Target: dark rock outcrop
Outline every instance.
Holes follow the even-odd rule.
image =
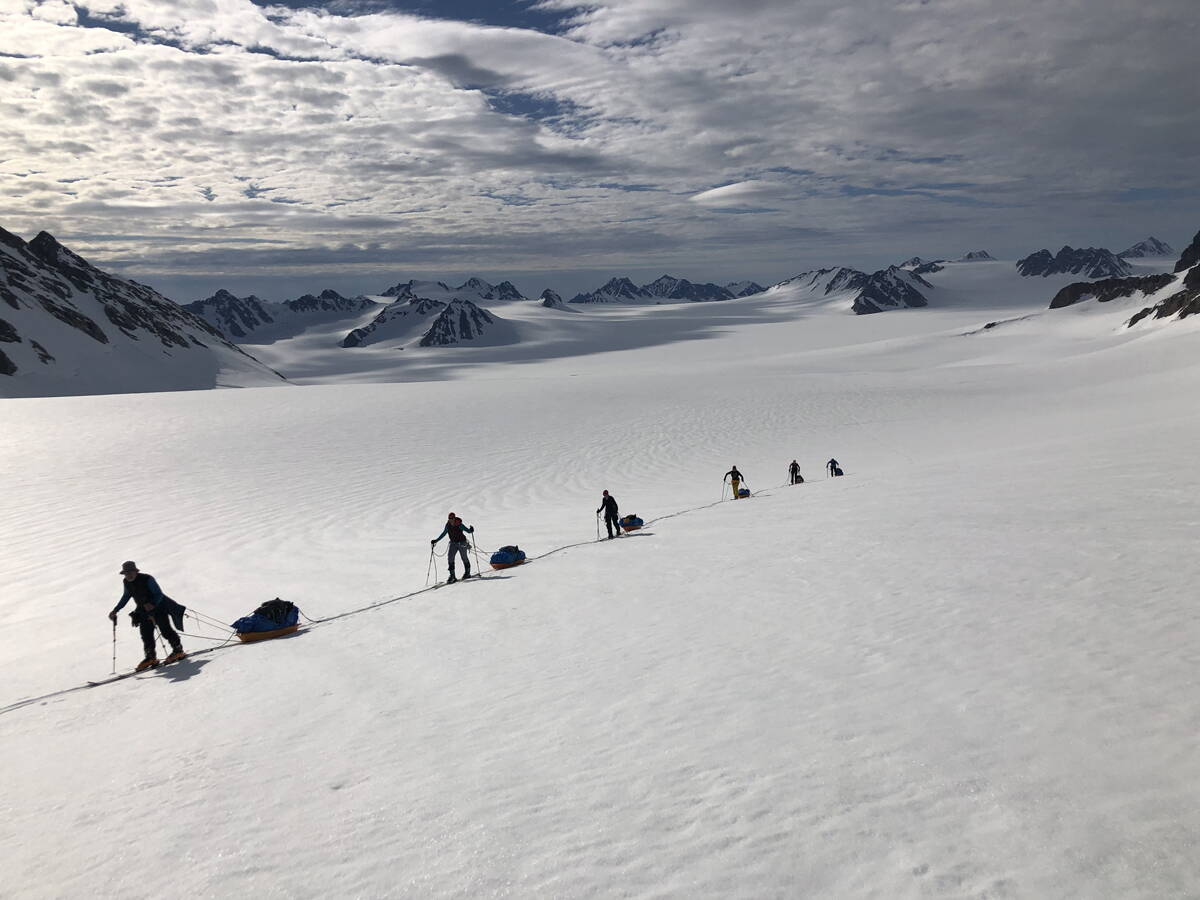
[[[1057,309],[1073,305],[1085,300],[1094,299],[1102,303],[1125,297],[1130,297],[1136,293],[1151,294],[1170,284],[1175,276],[1168,274],[1072,283],[1059,291],[1050,302],[1048,309]]]
[[[539,298],[543,307],[573,312],[579,312],[567,305],[559,294],[551,289],[547,288],[542,293]]]
[[[274,323],[274,318],[260,299],[253,295],[242,298],[237,297],[225,289],[219,289],[215,294],[202,300],[186,304],[184,308],[203,318],[230,339],[244,338],[263,326]]]
[[[725,288],[712,283],[699,284],[664,274],[654,281],[642,286],[642,290],[654,297],[671,300],[684,300],[694,302],[727,300],[733,298],[734,294]]]
[[[348,333],[341,343],[342,348],[355,348],[397,335],[403,336],[423,324],[427,319],[443,310],[447,304],[443,302],[419,297],[413,297],[408,300],[398,299],[383,309],[369,324],[355,329]]]
[[[589,293],[579,293],[568,302],[575,303],[591,303],[636,302],[649,299],[650,295],[638,287],[627,277],[614,277],[599,289]]]
[[[668,275],[664,275],[653,281],[639,287],[626,277],[615,277],[595,291],[578,294],[568,302],[577,304],[594,303],[651,303],[680,301],[697,302],[723,301],[754,293],[761,292],[762,288],[753,282],[738,283],[745,292],[736,294],[730,288],[710,283],[695,283]],[[758,290],[746,290],[753,287]]]
[[[1065,245],[1056,256],[1045,249],[1036,252],[1018,261],[1016,265],[1021,275],[1028,277],[1038,276],[1045,277],[1056,274],[1081,274],[1088,278],[1122,278],[1132,275],[1133,270],[1130,265],[1107,249],[1099,248],[1075,249]]]
[[[496,321],[489,313],[468,300],[458,299],[448,303],[419,342],[421,347],[442,346],[473,340],[482,335]]]
[[[968,252],[959,258],[958,262],[990,261],[995,259],[985,250],[974,250]]]
[[[1182,272],[1195,266],[1200,264],[1200,232],[1198,232],[1189,245],[1184,251],[1173,269],[1175,273]]]
[[[1174,317],[1181,319],[1200,313],[1200,262],[1192,266],[1182,280],[1182,289],[1174,293],[1153,306],[1143,309],[1129,320],[1128,325],[1133,326],[1143,319],[1151,315],[1158,319]],[[1200,242],[1200,233],[1192,246],[1196,247]]]
[[[878,271],[867,277],[852,305],[852,310],[858,315],[876,313],[890,309],[926,307],[928,302],[917,286],[933,287],[918,275],[893,265],[886,269]]]
[[[731,293],[736,298],[740,298],[750,296],[761,293],[767,289],[752,280],[746,280],[744,281],[734,282],[724,285],[725,289]]]

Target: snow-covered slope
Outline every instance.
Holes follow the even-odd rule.
[[[44,231],[29,243],[0,228],[0,398],[131,392],[154,390],[193,390],[216,387],[282,384],[281,376],[232,344],[206,322],[150,288],[100,271]]]
[[[798,286],[727,303],[560,313],[533,304],[521,326],[592,328],[593,348],[623,336],[631,343],[607,353],[549,352],[550,343],[464,350],[448,379],[428,380],[437,348],[336,353],[375,366],[402,356],[406,384],[332,383],[288,391],[247,390],[9,402],[0,435],[6,501],[0,505],[2,649],[0,892],[26,898],[101,896],[330,897],[1186,897],[1200,884],[1200,761],[1192,748],[1199,715],[1193,556],[1199,422],[1184,401],[1200,390],[1197,320],[1125,330],[1129,300],[1045,310],[1055,279],[1021,279],[1009,263],[947,264],[925,309],[857,317],[823,307]],[[286,641],[217,647],[221,632],[188,620],[190,661],[101,688],[73,689],[110,671],[119,562],[132,557],[175,598],[222,623],[280,595],[320,622]],[[476,582],[424,591],[432,539],[451,509],[474,525],[481,552],[518,543],[534,561]],[[595,542],[600,490],[648,521],[637,536]],[[721,503],[721,475],[735,462],[758,496]],[[123,616],[115,644],[121,670],[140,656]],[[809,483],[780,488],[795,457]],[[842,462],[847,478],[821,477],[828,457]]]

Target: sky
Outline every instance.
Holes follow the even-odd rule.
[[[1065,244],[1121,249],[1151,234],[1182,248],[1200,226],[1199,29],[1192,0],[695,0],[574,0],[257,2],[235,0],[0,0],[0,226],[27,238],[45,229],[95,263],[186,302],[223,288],[279,300],[326,288],[369,294],[411,277],[511,279],[529,295],[550,286],[567,296],[621,274],[640,282],[667,273],[697,281],[777,281],[807,269],[838,264],[873,269],[916,255],[943,258],[982,248],[1003,259]]]

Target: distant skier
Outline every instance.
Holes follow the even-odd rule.
[[[181,630],[185,608],[164,594],[152,575],[140,573],[134,561],[125,561],[120,572],[124,579],[124,593],[116,606],[109,614],[110,620],[115,623],[119,612],[130,600],[134,600],[134,609],[131,615],[132,624],[139,628],[145,653],[145,659],[137,665],[135,671],[141,671],[159,664],[156,654],[154,633],[156,625],[159,632],[173,649],[163,662],[169,663],[186,658],[176,628]],[[171,623],[171,619],[175,620],[175,629]]]
[[[804,480],[800,473],[800,468],[797,461],[793,460],[789,467],[790,483],[794,485],[796,484],[803,483]]]
[[[449,540],[448,557],[448,567],[449,575],[447,583],[454,583],[458,580],[455,571],[456,565],[455,556],[460,555],[463,561],[464,573],[462,581],[471,578],[470,562],[468,552],[471,546],[465,534],[474,532],[473,526],[465,526],[461,518],[450,512],[446,523],[440,535],[431,541],[431,548],[443,537],[448,536]]]
[[[840,466],[836,460],[831,458],[826,465],[826,467],[831,477],[841,476],[844,474]]]
[[[602,494],[602,506],[596,511],[598,516],[603,510],[604,514],[604,521],[609,540],[622,534],[618,519],[618,504],[608,491],[604,490]]]
[[[740,496],[739,490],[744,478],[738,470],[736,466],[732,466],[730,471],[726,473],[723,482],[729,480],[732,487],[733,498],[739,500]]]

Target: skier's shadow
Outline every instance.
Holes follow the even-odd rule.
[[[180,682],[185,681],[198,674],[203,666],[207,665],[212,660],[202,660],[187,658],[158,668],[156,677],[174,682]]]

